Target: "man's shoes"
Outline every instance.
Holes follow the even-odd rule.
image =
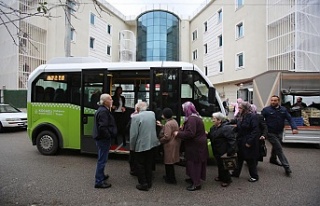
[[[228,187],[229,186],[231,182],[222,182],[221,185],[223,187]]]
[[[286,168],[285,171],[286,175],[289,176],[290,176],[292,172],[290,168]]]
[[[109,177],[109,175],[105,175],[103,181],[107,180]]]
[[[276,160],[270,160],[269,162],[272,164],[279,166],[282,166],[282,164]]]
[[[186,180],[185,178],[185,182],[190,183],[188,184],[193,184],[193,182],[191,178],[187,178]]]
[[[255,178],[254,177],[253,179],[252,177],[247,180],[250,182],[255,182],[259,180]]]
[[[137,187],[136,188],[139,190],[144,191],[148,191],[149,189],[148,184],[142,184],[144,185],[140,184],[135,186]]]
[[[201,185],[197,186],[191,185],[185,189],[189,190],[187,191],[193,191],[200,190],[201,189]]]
[[[105,182],[101,184],[97,184],[93,187],[102,189],[109,188],[111,187],[111,184],[109,183],[105,183]]]
[[[215,177],[214,180],[219,182],[220,181],[221,181],[219,177]]]

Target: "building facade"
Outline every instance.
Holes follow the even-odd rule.
[[[145,11],[135,17],[128,17],[117,10],[105,0],[98,0],[98,7],[93,4],[91,0],[67,0],[63,1],[48,0],[48,7],[56,7],[50,10],[51,18],[35,17],[18,20],[17,27],[8,23],[8,29],[0,25],[1,38],[0,42],[1,48],[0,82],[1,86],[9,89],[26,88],[26,82],[29,74],[39,65],[55,57],[68,56],[78,57],[83,56],[95,57],[103,61],[153,61],[157,60],[170,61],[182,61],[191,62],[202,68],[204,72],[216,87],[222,99],[229,98],[231,103],[240,97],[247,101],[253,102],[254,79],[259,75],[272,70],[299,72],[320,72],[320,6],[316,0],[216,0],[206,1],[188,18],[183,18],[171,11],[163,9],[154,9]],[[38,6],[37,1],[23,0],[11,1],[11,7],[24,11],[34,11]],[[56,6],[62,2],[64,6]]]

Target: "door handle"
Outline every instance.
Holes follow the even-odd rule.
[[[84,118],[83,116],[83,124],[87,124],[88,123],[88,119],[86,115]]]

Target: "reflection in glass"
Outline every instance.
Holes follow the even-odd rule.
[[[143,14],[138,17],[137,22],[138,27],[137,28],[137,61],[179,61],[179,18],[172,13],[166,11],[162,11],[150,11]],[[147,42],[147,45],[144,43]]]

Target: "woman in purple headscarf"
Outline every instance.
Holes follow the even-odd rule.
[[[202,119],[196,109],[192,102],[186,102],[182,105],[185,116],[185,120],[183,125],[179,131],[174,132],[174,135],[184,141],[185,148],[186,168],[186,174],[191,178],[187,178],[186,181],[192,184],[186,188],[190,191],[201,190],[201,180],[206,180],[206,170],[208,154],[207,141],[204,124]]]

